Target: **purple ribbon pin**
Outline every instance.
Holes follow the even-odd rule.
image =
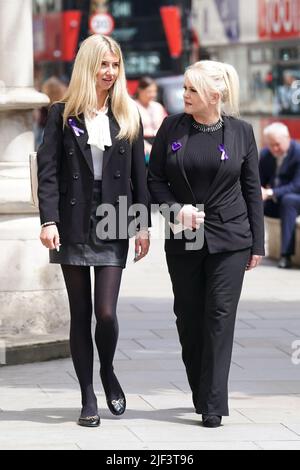
[[[175,152],[179,150],[182,146],[183,145],[179,142],[176,141],[172,143],[172,147],[171,147],[173,152]]]
[[[76,136],[78,137],[81,135],[79,134],[84,134],[84,130],[79,128],[77,125],[75,120],[71,118],[69,118],[68,121],[69,124],[72,128]]]
[[[219,149],[221,153],[222,151],[221,157],[221,161],[228,160],[229,158],[228,154],[226,153],[225,146],[222,144],[221,143],[218,147],[218,149]]]

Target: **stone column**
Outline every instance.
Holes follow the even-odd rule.
[[[68,314],[65,295],[59,266],[48,266],[48,252],[39,242],[39,219],[37,211],[30,203],[30,186],[28,161],[29,155],[34,149],[33,122],[33,110],[49,103],[48,97],[33,89],[33,44],[32,21],[32,0],[0,0],[0,336],[2,347],[2,363],[4,341],[9,348],[10,342],[15,342],[18,335],[46,334],[52,331],[58,326],[66,323]]]

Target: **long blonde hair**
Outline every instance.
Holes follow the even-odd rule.
[[[106,36],[94,34],[83,41],[78,52],[75,60],[72,74],[69,86],[62,100],[65,104],[63,116],[63,122],[65,126],[69,116],[74,116],[78,118],[81,113],[89,114],[92,109],[97,109],[96,79],[102,62],[106,53],[109,52],[117,56],[119,60],[119,71],[118,76],[113,86],[109,92],[112,112],[120,128],[118,139],[124,138],[132,142],[137,138],[140,125],[140,119],[136,104],[130,97],[127,90],[124,63],[120,47],[117,42]]]
[[[207,60],[201,60],[188,67],[185,73],[185,77],[188,78],[192,85],[196,90],[203,101],[208,104],[210,100],[211,93],[219,93],[220,99],[218,103],[219,112],[228,116],[239,116],[239,77],[234,67],[228,64],[220,62]]]

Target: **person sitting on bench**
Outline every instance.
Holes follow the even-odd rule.
[[[266,145],[261,151],[259,165],[262,190],[262,195],[264,202],[264,214],[269,217],[280,218],[281,224],[281,256],[278,267],[283,268],[291,268],[291,256],[295,251],[295,235],[296,219],[300,212],[300,145],[291,138],[288,128],[283,123],[275,122],[266,127],[263,132]]]

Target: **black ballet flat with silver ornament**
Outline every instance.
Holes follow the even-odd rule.
[[[100,424],[100,417],[99,415],[95,415],[93,416],[83,417],[79,417],[77,424],[84,427],[98,427]]]
[[[106,399],[108,407],[112,414],[116,415],[117,416],[121,415],[125,412],[126,408],[126,399],[124,394],[122,398],[121,396],[119,399],[110,400],[110,399],[106,397]]]
[[[102,374],[100,370],[100,375],[102,382],[105,394],[108,407],[112,414],[118,416],[122,415],[126,409],[126,400],[125,395],[118,381],[118,380],[113,371],[110,372],[113,374],[114,383],[114,387],[108,385],[108,381],[104,374]]]

